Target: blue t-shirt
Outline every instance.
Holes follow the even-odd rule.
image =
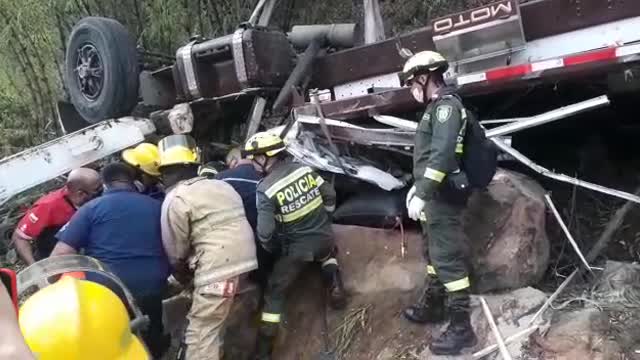
[[[162,244],[160,220],[161,202],[133,190],[121,189],[106,190],[104,195],[91,201],[80,208],[66,225],[56,234],[59,240],[79,251],[84,248],[84,254],[95,258],[107,265],[112,272],[119,277],[135,297],[161,294],[166,289],[166,281],[170,271],[168,259]],[[100,282],[95,276],[90,277],[88,273],[86,278]]]
[[[217,174],[216,179],[229,183],[242,198],[244,208],[247,219],[255,233],[257,222],[256,193],[257,185],[261,178],[260,174],[257,172],[252,164],[243,164],[234,168],[223,171]]]
[[[149,196],[154,199],[158,200],[162,202],[164,199],[166,194],[159,187],[155,185],[154,185],[147,187],[144,191],[140,192],[145,195]]]

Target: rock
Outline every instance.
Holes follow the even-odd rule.
[[[465,229],[470,242],[473,270],[473,290],[477,293],[526,287],[537,283],[542,277],[548,266],[549,256],[549,243],[545,227],[545,215],[544,190],[538,183],[524,175],[506,170],[499,169],[487,191],[475,193],[470,200],[468,210],[465,217]]]
[[[351,226],[335,225],[334,229],[339,250],[338,259],[345,275],[344,279],[347,290],[352,293],[366,294],[389,291],[412,291],[421,285],[424,279],[424,272],[425,266],[422,257],[422,243],[421,236],[416,233],[405,233],[408,248],[406,260],[401,258],[401,251],[402,239],[398,231]]]
[[[640,306],[640,265],[633,263],[627,263],[611,261],[607,261],[604,270],[598,279],[591,292],[591,297],[601,308],[605,309],[608,316],[611,320],[611,331],[615,336],[615,340],[627,355],[627,358],[640,359],[640,323],[640,314],[637,310]]]
[[[631,263],[627,263],[612,261],[607,261],[604,270],[598,279],[593,289],[592,296],[595,300],[606,305],[607,309],[613,309],[624,310],[630,307],[640,307],[640,265]]]
[[[560,314],[544,338],[537,340],[537,345],[542,349],[538,357],[544,359],[566,360],[577,359],[610,360],[624,359],[620,356],[622,350],[619,344],[609,338],[611,328],[608,315],[596,309],[584,309],[579,311]]]
[[[483,296],[487,302],[498,327],[504,339],[528,328],[528,323],[538,308],[546,301],[547,297],[544,293],[532,287],[528,287],[501,294]],[[428,360],[463,359],[471,359],[473,353],[483,349],[496,343],[495,339],[478,299],[475,295],[472,299],[472,309],[471,321],[478,339],[478,344],[472,349],[467,350],[463,355],[455,357],[440,356],[432,355],[428,348],[422,353],[420,359]],[[515,360],[522,354],[522,345],[528,340],[528,336],[524,336],[506,345],[510,353]],[[433,335],[437,336],[447,327],[444,323]]]

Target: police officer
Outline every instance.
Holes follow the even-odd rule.
[[[257,347],[257,359],[270,359],[273,341],[276,335],[283,311],[286,291],[306,266],[311,263],[320,263],[327,288],[329,303],[335,310],[346,307],[346,298],[335,253],[335,247],[329,213],[334,210],[336,197],[333,187],[309,167],[285,160],[285,144],[279,136],[266,132],[256,134],[247,141],[244,150],[245,156],[252,161],[257,171],[266,175],[258,185],[256,196],[258,216],[257,223],[257,235],[262,246],[271,253],[279,255],[267,284]]]
[[[431,351],[435,354],[444,355],[457,354],[463,348],[475,345],[476,337],[470,323],[470,289],[467,244],[462,227],[461,216],[470,194],[468,179],[459,166],[464,149],[463,144],[467,115],[459,97],[444,85],[443,74],[448,69],[448,63],[439,53],[425,50],[412,56],[405,64],[401,76],[410,87],[413,97],[419,102],[427,105],[416,132],[414,155],[414,185],[407,195],[407,205],[409,216],[416,221],[420,220],[425,235],[425,252],[428,262],[425,285],[417,302],[403,311],[408,320],[418,323],[433,323],[442,321],[448,316],[450,322],[445,332],[431,343]],[[445,309],[445,301],[448,296],[448,309]]]

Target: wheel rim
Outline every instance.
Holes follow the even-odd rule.
[[[78,55],[74,71],[76,74],[76,82],[78,87],[84,98],[90,101],[94,101],[100,94],[103,88],[104,80],[104,72],[102,60],[98,51],[94,45],[90,43],[82,44],[77,51]]]

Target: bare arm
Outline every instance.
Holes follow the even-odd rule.
[[[53,256],[70,255],[74,255],[78,253],[78,251],[69,245],[61,241],[58,241],[52,252],[50,256],[53,257]]]
[[[32,246],[29,238],[23,235],[16,229],[13,234],[11,239],[15,246],[17,252],[21,259],[28,265],[34,264],[35,260],[33,254]]]
[[[0,283],[0,359],[29,360],[35,360],[23,337],[19,327],[18,322],[13,305],[5,288]]]

